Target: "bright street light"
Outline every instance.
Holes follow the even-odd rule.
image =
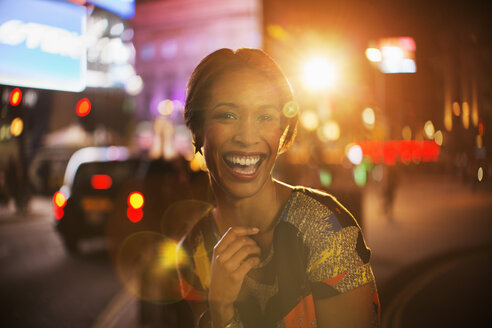
[[[333,86],[337,78],[337,74],[335,65],[324,58],[317,57],[310,60],[304,65],[303,74],[303,79],[306,86],[311,90],[316,91],[320,91]]]

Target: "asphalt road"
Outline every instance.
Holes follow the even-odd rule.
[[[50,201],[46,199],[35,199],[32,204],[30,213],[25,215],[14,215],[3,209],[0,215],[0,326],[5,327],[91,327],[107,305],[121,289],[121,285],[105,253],[97,243],[89,243],[85,245],[85,256],[71,257],[65,251],[59,238],[54,229],[50,214]]]
[[[378,187],[369,187],[366,193],[365,206],[367,220],[365,228],[366,239],[373,252],[372,263],[378,284],[382,308],[382,328],[433,327],[482,327],[489,326],[492,318],[492,302],[490,296],[492,292],[492,193],[491,187],[465,184],[451,176],[442,174],[430,175],[411,174],[400,177],[399,184],[394,205],[394,214],[389,218],[382,210]]]

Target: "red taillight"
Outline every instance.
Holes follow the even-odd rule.
[[[86,116],[90,113],[91,109],[91,103],[88,98],[83,98],[77,103],[76,108],[76,112],[78,116],[82,117]]]
[[[96,174],[98,175],[92,175],[91,180],[91,184],[92,188],[97,189],[103,190],[108,189],[111,187],[112,183],[112,178],[108,175],[100,174]]]
[[[133,192],[129,195],[128,200],[128,204],[131,208],[138,209],[143,207],[144,203],[144,199],[143,195],[139,192]]]
[[[16,89],[13,89],[10,95],[10,103],[12,106],[16,106],[20,104],[22,97],[22,93],[20,89],[18,88],[14,88]]]
[[[129,194],[127,201],[128,203],[127,216],[130,221],[134,223],[138,222],[142,219],[143,215],[143,213],[144,197],[141,192],[133,192]]]
[[[134,223],[136,223],[138,222],[142,219],[143,215],[143,211],[141,208],[137,209],[130,207],[127,210],[127,216],[130,221]]]
[[[65,195],[59,191],[54,194],[53,199],[53,213],[54,217],[58,220],[62,218],[64,214],[64,210],[63,209],[65,206],[67,201]]]

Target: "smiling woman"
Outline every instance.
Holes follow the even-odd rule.
[[[190,78],[185,109],[185,120],[193,135],[196,151],[203,152],[209,172],[215,205],[195,226],[181,242],[181,246],[192,258],[188,266],[180,267],[181,290],[200,327],[365,327],[376,326],[379,306],[375,282],[369,262],[370,252],[366,245],[360,229],[352,215],[329,194],[302,187],[293,187],[273,179],[271,173],[278,155],[288,149],[294,138],[297,124],[297,115],[284,116],[284,106],[292,106],[293,96],[289,83],[276,63],[264,51],[253,49],[221,49],[207,56],[197,67]]]

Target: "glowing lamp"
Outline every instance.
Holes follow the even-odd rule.
[[[23,120],[20,118],[18,117],[13,119],[10,125],[10,131],[11,135],[15,137],[19,136],[23,132],[24,124]]]
[[[13,106],[17,106],[20,104],[22,97],[22,93],[20,89],[18,88],[14,88],[16,89],[13,89],[10,95],[10,104]]]
[[[367,48],[365,52],[365,54],[368,60],[372,62],[380,62],[382,59],[381,51],[379,49],[375,48]]]
[[[303,76],[305,85],[310,89],[316,91],[322,90],[333,85],[335,82],[337,77],[336,70],[335,66],[324,58],[314,58],[307,62],[304,67],[304,71]]]
[[[91,104],[88,98],[84,98],[80,100],[79,101],[76,106],[76,112],[78,116],[82,117],[86,116],[90,113],[91,109]]]
[[[347,157],[352,164],[357,165],[361,163],[363,158],[363,152],[361,146],[357,144],[350,144],[347,146],[346,155]]]

